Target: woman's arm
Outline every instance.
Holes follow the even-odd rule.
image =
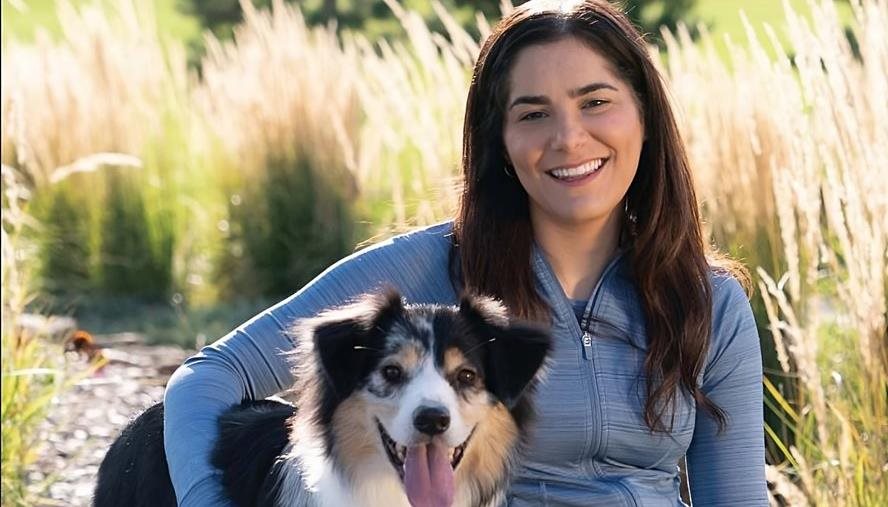
[[[217,416],[242,400],[260,398],[279,392],[292,384],[292,376],[286,361],[278,352],[291,349],[293,345],[284,333],[284,328],[272,312],[267,312],[187,360],[174,374],[169,381],[164,400],[165,406],[164,435],[167,463],[180,506],[232,505],[223,499],[220,473],[210,465],[208,458],[218,434]]]
[[[748,300],[740,285],[735,280],[720,278],[714,282],[714,310],[712,346],[702,381],[702,390],[727,415],[727,427],[723,433],[718,433],[718,423],[705,411],[698,408],[694,435],[687,454],[691,499],[695,506],[768,506],[765,476],[761,347],[755,322]]]
[[[449,226],[441,225],[387,241],[347,258],[330,268],[289,299],[264,312],[188,360],[174,373],[167,387],[165,398],[164,442],[171,478],[180,506],[230,505],[222,496],[221,476],[210,463],[210,454],[218,434],[217,419],[222,412],[245,399],[259,399],[291,387],[293,380],[288,363],[280,353],[292,350],[293,344],[286,332],[296,320],[314,315],[324,309],[341,304],[365,292],[378,289],[384,285],[396,287],[411,302],[447,302],[454,298],[447,271],[448,239]]]

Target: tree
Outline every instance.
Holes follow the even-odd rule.
[[[640,30],[647,35],[652,42],[660,42],[660,29],[663,25],[674,32],[679,23],[683,23],[693,30],[698,21],[692,14],[697,0],[626,0],[618,3],[622,4],[627,14]]]
[[[324,24],[334,20],[339,28],[360,31],[372,36],[390,36],[400,32],[400,28],[391,9],[385,4],[384,0],[284,0],[288,3],[298,5],[309,24]],[[243,12],[239,0],[177,0],[179,10],[196,17],[204,28],[210,30],[219,37],[226,38],[230,37],[234,26],[243,20]],[[441,0],[442,5],[470,32],[476,32],[474,16],[476,11],[481,11],[490,20],[499,19],[499,0]],[[431,28],[442,31],[443,27],[435,16],[430,2],[426,0],[396,0],[404,7],[422,13]],[[270,8],[272,0],[250,0],[257,9]]]
[[[309,24],[324,24],[334,20],[339,29],[360,31],[372,38],[382,36],[397,36],[401,34],[401,29],[392,11],[383,0],[284,0],[299,6]],[[692,27],[697,23],[691,14],[697,0],[610,0],[622,6],[634,23],[654,41],[658,41],[660,27],[665,26],[674,30],[680,21]],[[197,17],[204,28],[209,29],[220,38],[229,38],[235,25],[242,21],[243,13],[239,0],[177,0],[180,10]],[[475,13],[481,11],[491,22],[500,18],[500,0],[440,0],[442,4],[467,31],[476,36]],[[437,18],[428,0],[396,0],[404,7],[421,13],[432,30],[443,31],[444,27]],[[250,0],[257,9],[270,8],[272,0]],[[513,3],[520,4],[522,0],[513,0]]]

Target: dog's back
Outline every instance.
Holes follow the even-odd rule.
[[[220,417],[220,438],[213,454],[213,464],[222,471],[226,493],[238,506],[271,505],[274,499],[274,479],[270,473],[274,462],[288,442],[287,420],[296,412],[294,406],[270,400],[245,402]],[[175,507],[177,502],[169,476],[163,444],[163,403],[158,403],[148,409],[128,425],[111,446],[100,466],[94,500],[94,507]]]
[[[289,439],[289,432],[287,422],[295,412],[295,408],[290,405],[271,400],[258,400],[244,403],[220,418],[220,434],[212,459],[213,465],[223,471],[223,482],[227,495],[239,506],[274,506],[280,485],[273,467],[274,463],[281,454]]]
[[[99,468],[94,500],[95,507],[173,507],[177,505],[175,494],[169,477],[163,442],[163,403],[158,403],[148,409],[126,427],[109,449]]]

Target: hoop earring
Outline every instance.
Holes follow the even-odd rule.
[[[504,173],[510,178],[515,179],[516,177],[513,166],[511,164],[508,163],[504,164],[503,169]]]

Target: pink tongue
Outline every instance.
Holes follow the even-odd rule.
[[[408,448],[405,463],[405,485],[408,498],[413,507],[450,507],[454,496],[453,471],[447,450],[435,444],[429,444]]]

